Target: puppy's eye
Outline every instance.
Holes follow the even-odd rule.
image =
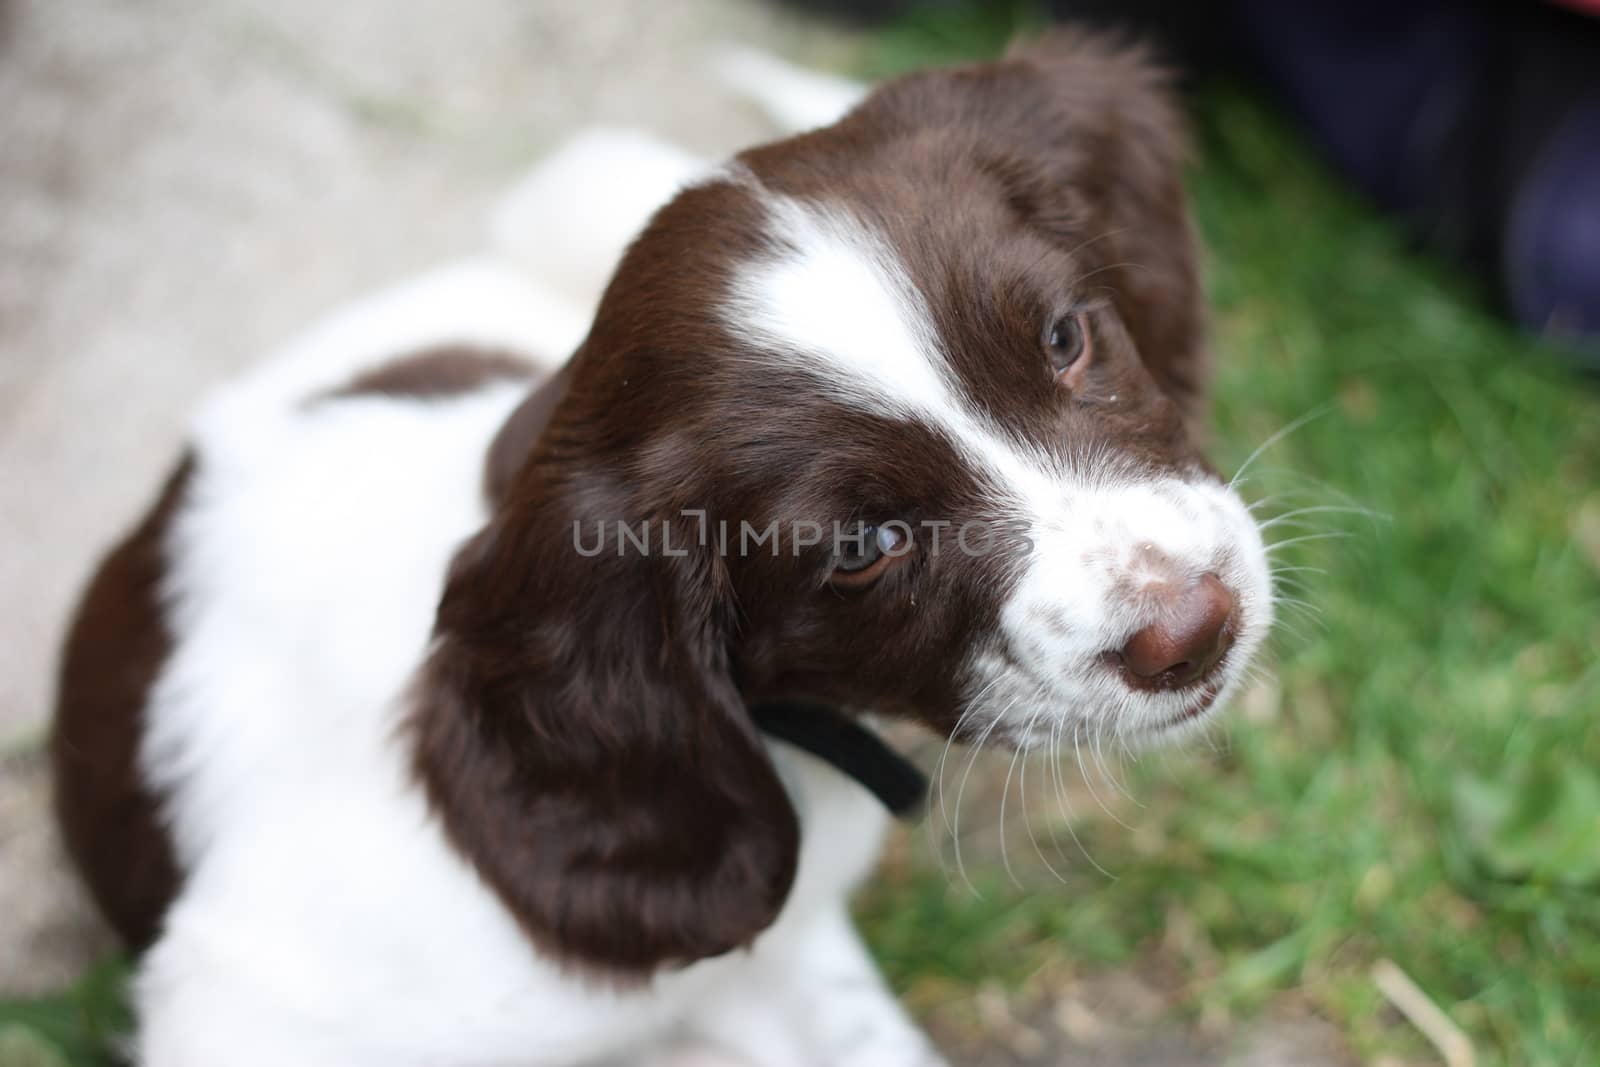
[[[862,588],[875,582],[893,562],[905,556],[911,549],[910,529],[904,522],[891,521],[883,524],[859,524],[841,529],[836,538],[834,569],[829,579],[832,585],[848,588]]]
[[[1091,343],[1088,331],[1086,313],[1080,310],[1057,319],[1051,327],[1047,339],[1048,360],[1053,374],[1070,385],[1076,384],[1071,378],[1081,375],[1089,360],[1091,353]]]

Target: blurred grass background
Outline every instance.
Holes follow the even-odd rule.
[[[1052,968],[1116,967],[1153,956],[1178,974],[1185,1006],[1196,1018],[1233,1019],[1292,997],[1339,1024],[1360,1055],[1430,1058],[1429,1049],[1382,999],[1370,970],[1389,958],[1468,1034],[1482,1064],[1600,1064],[1600,496],[1600,383],[1576,379],[1550,353],[1491,317],[1469,283],[1408,249],[1403,236],[1341,188],[1277,114],[1232,87],[1209,85],[1198,98],[1193,200],[1207,246],[1217,362],[1214,460],[1230,473],[1264,440],[1306,418],[1254,462],[1241,489],[1264,519],[1311,507],[1271,531],[1274,540],[1309,537],[1273,553],[1287,598],[1268,677],[1241,700],[1212,748],[1144,758],[1121,769],[1130,803],[1090,765],[1099,801],[1075,805],[1059,885],[1026,845],[1010,857],[1027,890],[993,867],[968,872],[981,898],[922,845],[866,898],[866,928],[900,988],[1000,974],[1015,985]],[[885,36],[876,59],[884,70],[992,52],[1036,20],[1025,6],[920,19]],[[1033,836],[1048,841],[1053,807],[1029,795]]]
[[[1211,86],[1199,96],[1193,197],[1207,245],[1218,363],[1213,458],[1229,472],[1272,435],[1310,415],[1253,464],[1243,490],[1265,519],[1302,508],[1365,509],[1303,511],[1272,531],[1279,540],[1329,533],[1274,552],[1301,606],[1286,606],[1269,672],[1235,709],[1213,745],[1127,762],[1091,801],[1058,818],[1054,804],[1031,806],[1027,831],[1070,843],[1050,854],[1061,883],[1030,850],[1009,857],[1020,888],[991,856],[952,876],[920,833],[862,899],[862,923],[891,980],[917,1006],[945,1002],[985,979],[1019,990],[1045,974],[1156,965],[1176,983],[1182,1014],[1216,1027],[1292,1002],[1334,1021],[1362,1056],[1426,1060],[1430,1050],[1380,995],[1370,972],[1377,960],[1392,960],[1469,1035],[1482,1064],[1600,1063],[1600,466],[1600,392],[1487,313],[1469,284],[1409,250],[1400,234],[1341,189],[1271,110],[1231,87]],[[110,962],[61,998],[0,1005],[0,1064],[102,1065],[106,1038],[126,1024],[120,963]],[[876,35],[868,51],[869,74],[991,54],[1038,20],[1027,7],[999,5],[918,18]],[[966,813],[971,834],[985,832],[982,812]]]

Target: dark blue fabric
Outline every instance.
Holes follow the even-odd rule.
[[[1568,117],[1556,130],[1519,187],[1509,222],[1505,272],[1516,317],[1532,329],[1560,336],[1588,335],[1594,344],[1600,337],[1600,99],[1598,95]]]
[[[1427,156],[1442,127],[1450,124],[1469,97],[1487,30],[1485,6],[1446,0],[1348,0],[1338,3],[1283,3],[1279,0],[1239,0],[1235,28],[1260,76],[1308,128],[1345,175],[1384,208],[1411,213],[1426,197]]]
[[[1240,64],[1276,94],[1348,180],[1446,257],[1497,282],[1515,319],[1534,332],[1562,334],[1600,357],[1600,23],[1544,4],[1461,3],[1456,0],[1351,0],[1286,4],[1278,0],[1234,0],[1230,24]]]

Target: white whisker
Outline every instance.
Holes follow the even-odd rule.
[[[1080,773],[1083,780],[1091,795],[1103,812],[1121,827],[1131,831],[1133,828],[1114,813],[1096,791],[1086,769],[1082,754],[1082,750],[1080,742],[1080,730],[1075,727],[1073,735],[1074,748]]]
[[[984,744],[1012,707],[1018,702],[1015,698],[991,720],[974,744],[958,787],[952,836],[954,855],[958,873],[971,892],[979,899],[984,899],[967,874],[961,851],[961,836],[960,825],[964,792],[973,767],[981,752]]]
[[[1326,403],[1298,418],[1270,436],[1250,454],[1237,470],[1228,484],[1228,488],[1232,489],[1236,487],[1240,478],[1255,460],[1271,447],[1292,433],[1332,410],[1335,405]]]
[[[1029,717],[1022,732],[1023,743],[1015,747],[1003,785],[998,814],[999,845],[1003,869],[1014,886],[1018,888],[1022,888],[1011,866],[1008,853],[1005,817],[1011,781],[1019,759],[1023,754],[1031,726],[1038,713],[1037,708]],[[1026,797],[1023,797],[1024,815],[1026,819]]]
[[[1101,746],[1101,735],[1098,731],[1093,734],[1092,756],[1103,777],[1109,782],[1115,792],[1119,794],[1137,807],[1144,807],[1119,781],[1108,765]]]
[[[1051,765],[1053,770],[1058,800],[1058,810],[1078,850],[1093,867],[1109,880],[1116,881],[1116,876],[1104,868],[1093,856],[1083,843],[1076,831],[1075,825],[1076,821],[1061,770],[1061,760],[1059,751],[1066,724],[1064,719],[1058,719],[1052,738]]]
[[[1025,828],[1036,854],[1047,870],[1060,882],[1065,884],[1066,879],[1051,863],[1045,855],[1032,826],[1031,819],[1031,809],[1028,802],[1027,791],[1027,767],[1028,761],[1025,756],[1022,766],[1019,788],[1023,805],[1023,815]],[[1053,825],[1046,823],[1058,856],[1060,855],[1060,845],[1056,840]],[[1029,736],[1032,736],[1030,720]],[[1055,737],[1053,728],[1051,738]]]
[[[1326,532],[1303,535],[1266,545],[1266,551],[1269,555],[1274,551],[1292,545],[1305,542],[1334,539],[1343,539],[1351,537],[1350,533],[1343,531],[1330,531]]]

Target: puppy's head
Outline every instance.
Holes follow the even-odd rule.
[[[798,697],[914,718],[945,734],[1023,744],[1065,728],[1148,738],[1185,728],[1227,696],[1270,622],[1268,575],[1257,527],[1193,442],[1205,358],[1195,256],[1182,194],[1177,121],[1158,77],[1135,54],[1059,37],[998,64],[911,76],[881,88],[839,125],[748,152],[665,207],[624,257],[544,431],[509,483],[489,526],[462,550],[453,569],[421,688],[419,768],[450,833],[543,948],[623,975],[718,954],[750,941],[779,911],[794,873],[797,821],[745,711],[755,701]]]

